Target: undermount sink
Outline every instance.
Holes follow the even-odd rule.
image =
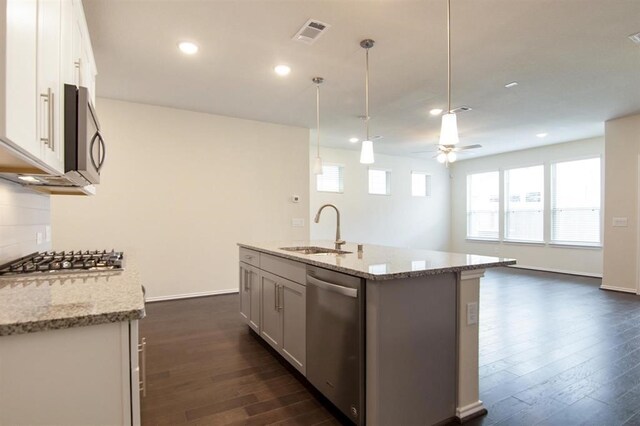
[[[298,247],[281,247],[281,250],[289,251],[298,253],[302,254],[313,255],[333,255],[348,254],[352,252],[321,247],[309,246],[302,246]]]

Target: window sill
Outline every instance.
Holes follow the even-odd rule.
[[[512,245],[516,245],[537,246],[545,246],[546,244],[545,242],[541,241],[536,241],[516,240],[503,240],[503,243]]]
[[[470,242],[490,243],[497,243],[501,242],[497,239],[495,238],[491,238],[471,237],[466,237],[465,241]]]
[[[341,191],[327,191],[317,190],[318,193],[336,194],[342,194],[345,192]]]
[[[576,249],[597,250],[601,250],[603,247],[599,244],[583,244],[569,243],[555,242],[551,242],[548,244],[550,247],[563,248]]]

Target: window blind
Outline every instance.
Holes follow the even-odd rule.
[[[551,241],[558,243],[583,244],[587,245],[600,244],[601,224],[601,164],[600,157],[582,160],[556,163],[552,165],[551,230]]]
[[[467,237],[487,239],[498,239],[499,235],[499,171],[467,175]]]
[[[323,173],[319,175],[316,175],[317,191],[326,192],[337,192],[335,193],[343,192],[343,167],[339,165],[325,164],[322,166]]]
[[[544,165],[513,169],[505,171],[505,239],[510,240],[540,242],[544,242]]]

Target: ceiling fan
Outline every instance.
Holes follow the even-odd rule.
[[[471,145],[462,146],[450,145],[436,145],[431,149],[423,151],[417,151],[412,154],[420,154],[424,153],[437,152],[437,154],[432,158],[436,158],[440,163],[447,165],[456,161],[458,152],[481,148],[483,146],[478,144]]]

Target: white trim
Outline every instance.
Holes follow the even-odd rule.
[[[475,279],[479,279],[483,277],[484,277],[485,269],[476,269],[472,270],[464,270],[460,271],[460,280],[463,281]]]
[[[237,293],[239,292],[238,288],[233,288],[231,289],[216,290],[210,291],[200,292],[183,294],[162,296],[150,297],[146,298],[146,302],[154,302],[180,299],[201,297],[206,296],[219,295]]]
[[[636,294],[640,295],[640,229],[638,229],[636,237],[636,254],[635,258],[636,264]],[[640,155],[638,155],[638,166],[637,187],[637,191],[636,195],[637,199],[637,207],[636,205],[637,212],[636,223],[640,223]],[[602,214],[602,219],[604,222],[604,214]],[[602,164],[601,169],[602,171]],[[604,229],[601,230],[604,231]]]
[[[636,294],[636,290],[622,287],[611,286],[602,284],[600,287],[600,289],[612,291],[623,292],[627,293]]]
[[[537,241],[517,240],[513,240],[505,239],[501,242],[508,245],[513,245],[534,246],[546,246],[547,244],[543,241]]]
[[[459,419],[463,420],[469,417],[486,410],[481,400],[467,405],[463,407],[456,408],[456,415]]]
[[[590,277],[597,278],[602,278],[602,274],[580,271],[566,270],[562,269],[550,268],[543,267],[519,264],[513,265],[508,265],[508,267],[513,268],[531,270],[535,270],[539,271],[557,273],[573,275]]]

